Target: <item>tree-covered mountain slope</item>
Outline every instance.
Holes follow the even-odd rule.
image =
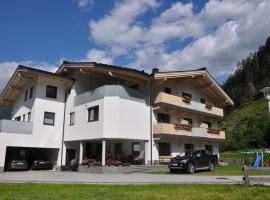
[[[243,105],[238,108],[234,109],[231,113],[226,116],[224,120],[221,124],[220,127],[226,130],[226,142],[221,146],[223,150],[236,150],[250,148],[254,148],[269,147],[270,141],[270,115],[268,111],[268,107],[267,102],[264,98],[260,98],[260,99],[252,101]]]

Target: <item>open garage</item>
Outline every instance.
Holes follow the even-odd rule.
[[[8,168],[8,166],[12,160],[20,159],[24,159],[28,161],[29,167],[30,167],[35,160],[45,160],[49,161],[54,165],[56,164],[58,155],[59,149],[49,148],[44,148],[24,147],[8,147],[6,148],[5,167],[5,172]]]

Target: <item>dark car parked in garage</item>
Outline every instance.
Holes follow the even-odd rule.
[[[171,159],[168,165],[169,168],[171,173],[175,173],[178,171],[186,171],[191,174],[198,170],[208,170],[212,171],[214,170],[214,166],[218,163],[218,159],[216,155],[212,155],[205,150],[197,150],[188,153],[184,156],[177,156]]]
[[[52,169],[52,165],[53,166],[51,162],[47,160],[34,160],[31,166],[31,169],[34,170],[48,170]]]
[[[8,166],[8,170],[10,171],[21,170],[28,170],[29,168],[28,161],[25,159],[15,159],[11,161],[10,162]]]

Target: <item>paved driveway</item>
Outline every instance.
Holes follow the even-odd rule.
[[[24,172],[12,172],[0,173],[0,182],[24,182],[47,183],[71,183],[76,184],[80,183],[87,184],[187,184],[193,183],[208,184],[242,184],[242,176],[209,176],[187,175],[157,175],[137,173],[138,174],[92,174],[76,172],[69,172],[47,171],[26,171]]]

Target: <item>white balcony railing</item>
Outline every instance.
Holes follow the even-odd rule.
[[[24,122],[12,120],[0,120],[0,134],[3,133],[8,133],[25,134],[32,134],[33,124],[30,122]]]

